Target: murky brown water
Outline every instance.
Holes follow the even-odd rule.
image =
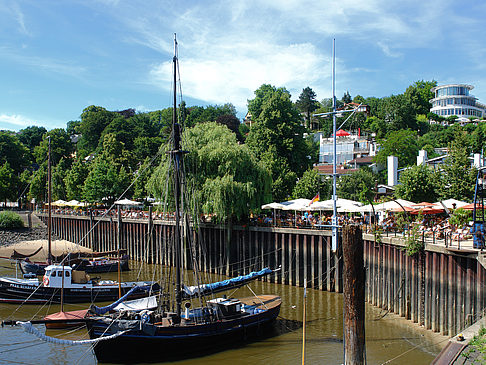
[[[280,316],[277,325],[283,334],[240,348],[225,351],[200,358],[177,362],[181,365],[190,364],[230,364],[234,365],[253,364],[300,364],[302,355],[302,327],[303,289],[261,282],[253,282],[250,287],[257,293],[274,293],[280,295],[283,301]],[[387,315],[380,319],[386,312],[366,305],[366,346],[367,360],[369,364],[410,364],[429,364],[445,343],[443,338],[416,327],[393,315]],[[342,328],[343,324],[342,305],[342,295],[312,290],[307,290],[306,364],[341,364],[343,360]],[[89,346],[66,346],[47,344],[28,334],[18,327],[0,328],[0,363],[33,364],[95,364],[96,360]],[[0,304],[0,318],[28,319],[59,311],[59,306],[25,306],[19,309],[14,305]],[[87,338],[86,330],[81,330],[67,332],[50,330],[47,334],[64,338],[75,339]],[[1,261],[0,275],[15,275],[15,270],[10,268],[8,261]],[[128,273],[123,273],[123,280],[135,280],[139,271],[136,267],[136,263],[132,263],[133,270]],[[142,273],[144,279],[152,279],[154,266],[144,266]],[[248,296],[252,293],[245,288],[241,288],[233,296]],[[87,305],[67,305],[65,310],[83,309]],[[116,279],[116,273],[102,276]],[[43,326],[37,326],[44,332]]]

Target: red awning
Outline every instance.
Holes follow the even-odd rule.
[[[336,132],[336,136],[348,136],[351,134],[341,129]]]

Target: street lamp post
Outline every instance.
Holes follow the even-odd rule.
[[[316,117],[328,117],[332,115],[333,121],[333,192],[333,204],[332,229],[332,251],[336,253],[338,246],[338,230],[339,228],[337,212],[337,195],[336,191],[337,179],[337,151],[336,134],[337,130],[336,125],[336,120],[337,114],[351,113],[339,127],[339,130],[357,111],[362,111],[361,104],[359,104],[355,109],[343,110],[337,111],[335,91],[335,39],[333,39],[333,54],[332,77],[332,97],[333,103],[332,112],[312,114]]]

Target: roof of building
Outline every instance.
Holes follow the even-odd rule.
[[[314,166],[314,170],[317,170],[319,174],[326,175],[332,175],[333,173],[333,165],[331,164],[321,164]],[[336,171],[337,175],[347,175],[359,170],[360,169],[356,169],[350,168],[352,169],[345,169],[342,165],[338,165]]]
[[[348,162],[348,163],[353,164],[371,164],[375,162],[373,160],[374,156],[364,156],[362,157],[356,158]]]
[[[436,90],[441,89],[447,87],[465,87],[469,89],[470,90],[474,89],[474,86],[467,84],[446,84],[444,85],[439,85],[435,87],[431,88],[431,92],[435,92]]]

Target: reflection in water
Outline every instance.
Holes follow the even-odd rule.
[[[250,285],[255,293],[274,293],[282,296],[282,307],[272,335],[264,340],[199,358],[176,362],[181,365],[190,364],[228,364],[236,365],[251,364],[295,364],[301,362],[302,340],[302,318],[303,288],[259,282],[255,282]],[[368,364],[382,364],[393,358],[392,364],[429,364],[445,343],[444,339],[416,327],[393,315],[388,314],[378,321],[384,312],[379,309],[366,305],[366,351]],[[343,360],[343,330],[342,295],[307,289],[306,364],[341,364]],[[0,328],[0,358],[6,363],[54,364],[58,365],[71,364],[95,364],[96,360],[89,346],[64,346],[48,344],[40,341],[16,327]],[[12,317],[18,319],[38,318],[60,310],[59,305],[47,306],[25,306],[18,310],[16,305],[0,304],[0,316],[2,320]],[[131,262],[132,271],[122,273],[122,281],[135,280],[141,271],[140,279],[153,280],[156,267],[152,265],[143,265],[141,269],[136,262]],[[68,331],[50,330],[47,335],[72,339],[86,339],[87,335],[85,329]],[[227,293],[237,297],[252,296],[251,291],[246,288],[242,288],[233,293]],[[16,270],[5,268],[8,264],[0,267],[0,275],[14,275]],[[65,311],[86,308],[86,305],[66,305]],[[117,279],[117,273],[104,274],[103,278]],[[164,354],[160,354],[162,362]]]

